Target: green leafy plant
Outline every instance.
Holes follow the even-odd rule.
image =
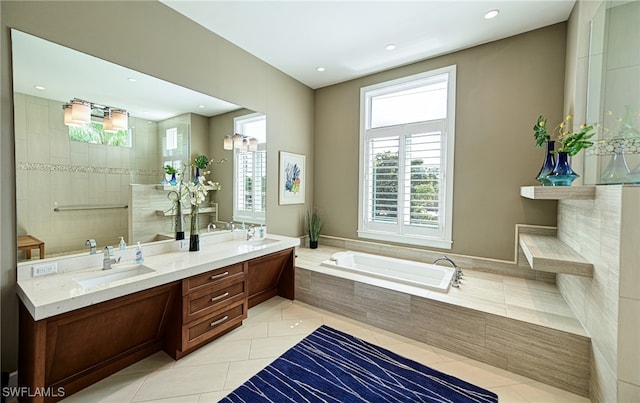
[[[206,169],[209,164],[209,159],[204,155],[199,155],[194,159],[194,163],[197,168],[202,169]]]
[[[552,140],[559,143],[560,147],[553,152],[557,153],[564,152],[571,156],[575,155],[582,150],[590,147],[594,144],[590,140],[595,134],[593,126],[584,124],[580,126],[580,131],[573,133],[569,131],[573,119],[573,115],[567,115],[566,118],[553,129],[550,134],[547,130],[547,119],[543,116],[539,116],[535,126],[533,127],[536,146],[541,147],[548,141]]]
[[[174,167],[170,165],[166,165],[164,168],[166,174],[173,174],[177,173],[177,171]]]
[[[322,226],[322,221],[317,209],[314,208],[312,212],[307,211],[306,219],[306,223],[307,231],[309,238],[309,240],[314,242],[318,241]]]

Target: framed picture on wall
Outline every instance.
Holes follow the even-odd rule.
[[[305,200],[306,179],[305,178],[305,161],[306,157],[303,155],[280,151],[279,154],[279,205],[292,204],[303,204]]]

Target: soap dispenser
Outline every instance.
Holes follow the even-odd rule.
[[[142,250],[140,242],[137,242],[137,248],[135,260],[136,264],[140,264],[143,263],[144,259]]]
[[[119,247],[120,250],[125,250],[127,245],[126,244],[123,237],[122,236],[118,238],[120,238]]]

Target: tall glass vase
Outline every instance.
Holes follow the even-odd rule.
[[[557,159],[556,164],[553,171],[547,178],[551,183],[552,186],[570,186],[574,180],[580,176],[573,171],[569,163],[568,156],[567,152],[558,152],[557,155]]]
[[[199,239],[198,206],[197,204],[192,204],[192,205],[190,216],[190,234],[189,251],[199,251]]]
[[[179,198],[179,194],[176,203],[176,211],[175,222],[176,240],[182,240],[186,237],[185,236],[183,225],[182,208],[181,201]]]
[[[552,184],[547,178],[553,171],[555,167],[555,159],[553,154],[555,146],[555,141],[549,140],[546,144],[546,152],[544,161],[542,166],[536,178],[540,182],[542,186],[552,186]]]

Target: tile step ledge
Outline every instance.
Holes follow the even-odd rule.
[[[596,187],[594,186],[522,186],[520,189],[520,195],[526,198],[540,200],[555,200],[576,199],[591,200],[595,199]]]
[[[570,247],[555,236],[548,235],[520,234],[519,243],[527,259],[529,264],[533,270],[582,276],[587,277],[592,277],[593,269],[593,264],[588,261]]]

